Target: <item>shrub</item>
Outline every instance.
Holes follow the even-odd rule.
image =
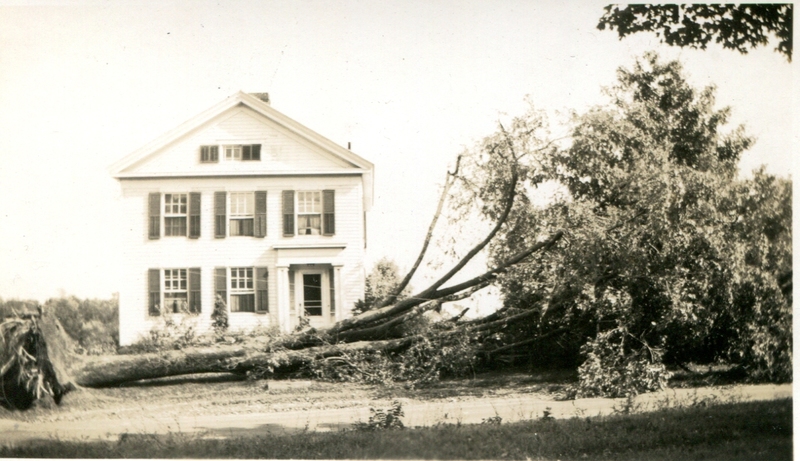
[[[582,349],[587,360],[578,368],[579,383],[568,391],[571,398],[600,396],[605,397],[631,397],[643,392],[659,390],[665,388],[671,375],[661,361],[661,352],[640,342],[632,347],[630,343],[639,341],[622,328],[616,329],[598,334],[594,340],[587,343]]]
[[[188,322],[184,322],[182,318],[171,315],[162,315],[157,323],[151,329],[146,336],[120,351],[124,353],[148,353],[169,350],[177,350],[200,343],[200,339],[193,325]]]
[[[404,425],[401,420],[404,415],[401,403],[397,401],[393,401],[391,406],[388,410],[377,409],[370,407],[370,411],[371,415],[367,423],[359,422],[354,425],[356,430],[367,431],[394,429],[403,429]]]

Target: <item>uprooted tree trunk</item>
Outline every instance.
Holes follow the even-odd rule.
[[[2,381],[4,394],[0,396],[0,403],[23,409],[44,395],[52,395],[57,402],[73,385],[93,387],[109,386],[138,380],[199,373],[222,372],[245,373],[255,370],[276,374],[294,371],[314,361],[354,353],[383,352],[400,352],[422,339],[421,334],[402,328],[411,320],[445,303],[464,298],[489,285],[502,273],[534,254],[553,246],[564,234],[560,231],[499,263],[482,274],[460,283],[446,286],[472,259],[488,245],[506,223],[513,207],[519,184],[518,158],[509,141],[508,150],[502,157],[509,167],[509,176],[498,202],[497,214],[491,231],[442,276],[425,289],[405,299],[399,299],[399,294],[406,286],[425,255],[432,233],[452,186],[459,177],[460,156],[454,172],[449,172],[439,203],[417,261],[394,293],[380,302],[377,308],[338,322],[326,329],[310,330],[282,337],[261,348],[233,345],[223,345],[212,347],[193,347],[172,351],[134,355],[78,357],[73,354],[68,338],[51,313],[8,319],[2,332]],[[488,335],[507,327],[509,323],[529,317],[539,311],[533,310],[526,312],[455,323],[437,335]]]
[[[401,327],[410,320],[444,303],[463,298],[488,285],[504,270],[533,253],[553,245],[563,234],[557,233],[547,240],[534,246],[503,264],[465,282],[442,289],[425,289],[423,294],[374,311],[368,311],[354,318],[339,322],[328,329],[297,333],[279,339],[265,348],[236,345],[223,345],[132,355],[96,356],[78,356],[73,353],[74,345],[51,312],[8,319],[2,324],[2,392],[0,402],[6,407],[24,409],[45,396],[52,396],[57,404],[64,394],[76,386],[101,387],[141,380],[189,374],[221,372],[244,373],[254,370],[265,370],[278,374],[294,371],[316,360],[357,352],[395,352],[404,350],[421,338],[415,335],[405,336]],[[534,314],[534,310],[504,318],[489,317],[456,325],[445,333],[451,335],[497,331],[509,323]]]

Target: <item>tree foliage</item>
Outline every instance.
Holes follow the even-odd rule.
[[[739,366],[753,380],[788,381],[792,375],[791,335],[791,182],[758,171],[749,179],[737,178],[738,157],[754,142],[741,127],[725,127],[731,110],[715,108],[714,88],[694,89],[683,76],[681,65],[647,54],[628,69],[619,69],[617,83],[607,89],[608,103],[573,116],[567,141],[552,139],[544,113],[534,110],[498,126],[497,131],[460,155],[445,181],[442,194],[416,263],[398,285],[396,271],[388,262],[376,274],[372,308],[325,328],[307,328],[256,344],[218,344],[200,348],[187,336],[180,349],[133,356],[113,356],[84,361],[72,369],[76,384],[98,386],[180,374],[228,371],[263,376],[303,372],[326,378],[423,383],[440,376],[464,374],[479,366],[508,363],[522,356],[541,362],[578,365],[579,379],[573,395],[630,395],[662,387],[669,377],[668,366],[723,361]],[[487,317],[427,324],[421,315],[446,303],[462,299],[495,282],[504,294],[503,306]],[[435,280],[409,297],[403,293],[424,257],[440,215],[451,224],[446,235],[472,246],[446,248],[453,261]],[[487,271],[469,278],[461,272],[476,255],[487,250],[491,253]],[[561,190],[547,206],[540,206],[531,198],[546,184]],[[485,233],[460,232],[483,227]]]
[[[119,298],[115,295],[112,299],[85,299],[81,300],[74,296],[48,299],[42,309],[52,311],[70,337],[75,340],[83,351],[89,354],[97,354],[115,352],[119,342],[119,322],[118,318],[119,306]]]
[[[781,285],[791,267],[791,183],[758,170],[752,180],[738,180],[735,171],[740,154],[753,143],[740,127],[723,132],[730,109],[714,109],[714,88],[694,89],[684,80],[679,62],[661,62],[655,54],[648,54],[629,69],[619,69],[617,84],[607,90],[611,103],[574,117],[570,145],[543,160],[548,179],[565,188],[567,197],[544,208],[527,207],[492,251],[498,259],[555,228],[568,230],[563,243],[534,264],[526,261],[512,268],[501,278],[507,308],[514,311],[534,310],[527,323],[506,331],[501,344],[510,344],[551,331],[565,332],[540,346],[543,356],[582,363],[578,395],[637,393],[662,385],[667,372],[662,365],[724,360],[742,366],[753,379],[789,380],[791,375],[791,299]]]
[[[366,278],[364,299],[357,301],[352,312],[356,315],[379,306],[380,302],[388,298],[394,294],[402,281],[397,264],[387,257],[383,257],[376,263],[371,272]],[[410,294],[410,289],[406,285],[394,299],[402,299]]]
[[[597,27],[603,31],[607,25],[611,30],[616,29],[620,38],[639,32],[655,32],[662,42],[672,46],[688,47],[704,49],[712,40],[726,48],[736,50],[743,54],[747,53],[749,49],[768,44],[770,35],[774,35],[778,40],[776,51],[784,55],[791,63],[793,39],[793,4],[679,4],[659,5],[641,4],[643,5],[607,5]]]
[[[109,299],[80,299],[74,296],[67,296],[49,299],[40,307],[38,301],[0,300],[0,319],[12,317],[16,314],[26,315],[35,313],[41,308],[54,314],[63,327],[67,335],[76,342],[81,352],[91,354],[107,353],[116,351],[119,339],[119,328],[118,315],[119,303],[117,295]]]

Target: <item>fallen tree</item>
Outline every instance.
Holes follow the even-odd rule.
[[[713,88],[697,92],[682,77],[679,62],[661,63],[655,55],[647,55],[630,70],[621,69],[611,103],[575,118],[569,145],[557,149],[548,137],[542,115],[532,110],[458,158],[453,171],[449,171],[420,253],[408,274],[383,300],[371,300],[361,313],[322,330],[308,329],[253,345],[220,345],[127,356],[75,357],[57,325],[46,312],[13,319],[3,324],[2,383],[7,406],[25,406],[47,394],[58,400],[72,383],[84,386],[104,386],[189,373],[228,372],[264,377],[300,372],[321,378],[422,383],[444,374],[468,374],[474,365],[508,364],[520,359],[540,364],[576,367],[579,377],[574,396],[622,396],[662,388],[671,375],[667,367],[723,362],[738,367],[750,380],[787,381],[792,377],[791,319],[792,315],[791,182],[758,170],[750,180],[736,178],[738,158],[753,142],[741,129],[722,132],[729,111],[714,109]],[[422,314],[468,296],[494,283],[501,288],[504,304],[485,318],[463,319],[463,311],[448,321],[427,325]],[[436,245],[452,262],[436,280],[409,297],[403,294],[427,253],[438,222],[448,221],[447,240]],[[564,199],[534,207],[528,194],[545,180],[562,186]],[[491,254],[486,271],[470,278],[464,274],[466,266],[481,252]],[[486,226],[480,237],[465,234],[479,223]],[[463,249],[458,245],[470,238],[477,243]]]
[[[428,311],[440,308],[442,304],[465,298],[493,283],[498,276],[516,264],[554,246],[563,236],[563,231],[557,231],[492,266],[479,275],[448,285],[472,259],[488,246],[508,222],[523,187],[522,180],[529,177],[532,171],[521,163],[512,138],[500,125],[500,136],[486,141],[478,153],[459,155],[453,171],[448,171],[440,199],[418,258],[409,272],[393,292],[372,309],[323,329],[310,329],[278,338],[261,347],[242,345],[218,345],[135,355],[77,356],[57,320],[46,311],[6,319],[2,331],[2,380],[4,393],[0,399],[6,406],[25,408],[38,399],[50,394],[58,403],[62,396],[76,385],[94,387],[115,385],[138,380],[189,374],[219,372],[246,373],[257,370],[259,375],[289,373],[316,361],[353,354],[399,353],[425,338],[408,325]],[[411,296],[401,297],[426,254],[437,223],[443,215],[446,204],[450,204],[449,210],[466,217],[477,203],[484,208],[478,216],[491,216],[490,230],[476,243],[442,275],[427,287]],[[513,317],[506,319],[490,317],[485,321],[451,322],[434,333],[443,338],[473,335],[489,335],[505,327]],[[537,149],[552,149],[551,143],[541,142]],[[492,173],[502,169],[502,182]]]

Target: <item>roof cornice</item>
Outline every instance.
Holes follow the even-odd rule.
[[[116,176],[118,180],[133,179],[175,179],[198,178],[219,178],[242,177],[294,177],[301,176],[318,177],[325,176],[329,177],[334,176],[359,176],[366,175],[368,171],[358,170],[311,170],[307,171],[294,171],[252,172],[217,172],[199,173],[195,172],[182,174],[178,173],[123,173]]]

